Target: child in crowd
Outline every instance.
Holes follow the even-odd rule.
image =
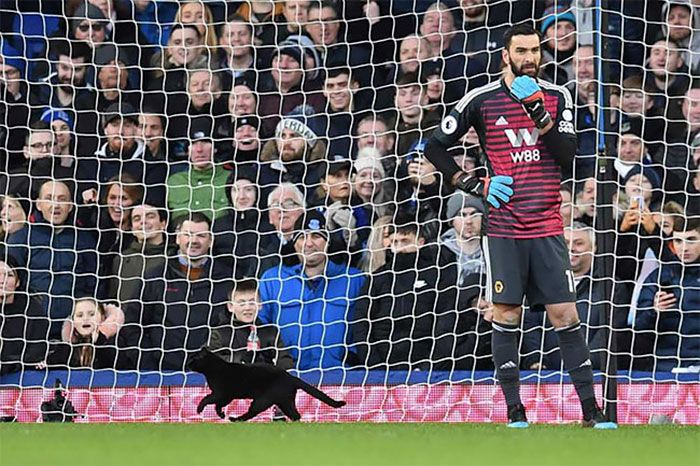
[[[96,369],[115,368],[116,356],[116,337],[118,330],[124,322],[124,315],[121,309],[114,305],[105,305],[92,298],[87,297],[75,300],[70,318],[64,322],[62,330],[62,342],[52,342],[46,362],[39,364],[39,368],[55,366],[66,366],[74,368],[92,368]]]

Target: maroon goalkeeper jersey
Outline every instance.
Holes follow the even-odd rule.
[[[561,170],[551,150],[545,145],[539,132],[521,104],[511,94],[502,79],[469,92],[442,122],[441,127],[434,132],[433,137],[446,146],[454,145],[473,126],[477,132],[481,146],[486,155],[489,176],[506,175],[513,177],[513,195],[508,203],[497,209],[491,207],[488,212],[487,235],[495,237],[525,239],[552,236],[562,234],[563,224],[559,209],[561,198],[559,192],[561,180]],[[576,140],[573,119],[573,103],[568,89],[537,79],[545,95],[545,106],[555,123],[551,130]]]

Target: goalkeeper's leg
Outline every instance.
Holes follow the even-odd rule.
[[[508,423],[509,427],[521,428],[528,427],[527,420],[520,396],[519,355],[518,347],[520,318],[522,311],[521,306],[494,304],[494,316],[492,324],[492,348],[494,365],[496,370],[496,375],[504,395],[508,408]]]
[[[529,267],[527,258],[528,250],[516,239],[483,237],[483,250],[486,260],[486,273],[487,277],[486,292],[486,300],[493,302],[492,341],[492,350],[496,376],[503,392],[508,408],[509,427],[528,427],[525,411],[520,399],[519,360],[519,329],[521,318],[524,286],[527,282],[527,271]]]
[[[558,337],[561,354],[565,369],[569,374],[581,403],[584,421],[585,425],[600,429],[616,428],[615,424],[607,421],[602,411],[598,406],[596,401],[593,384],[593,376],[589,350],[582,331],[575,303],[561,303],[546,306],[549,319],[553,326]]]

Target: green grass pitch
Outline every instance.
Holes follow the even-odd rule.
[[[479,424],[304,424],[267,423],[261,424],[15,424],[0,426],[0,465],[163,465],[443,465],[583,465],[587,466],[608,465],[662,465],[700,465],[700,426],[623,426],[616,431],[596,431],[572,425],[555,426],[535,425],[527,430],[513,430],[501,425]]]

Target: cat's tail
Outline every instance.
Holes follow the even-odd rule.
[[[314,397],[326,404],[330,406],[335,408],[339,408],[345,406],[347,402],[343,401],[335,400],[319,389],[296,377],[295,378],[297,387],[303,390],[309,394]]]

